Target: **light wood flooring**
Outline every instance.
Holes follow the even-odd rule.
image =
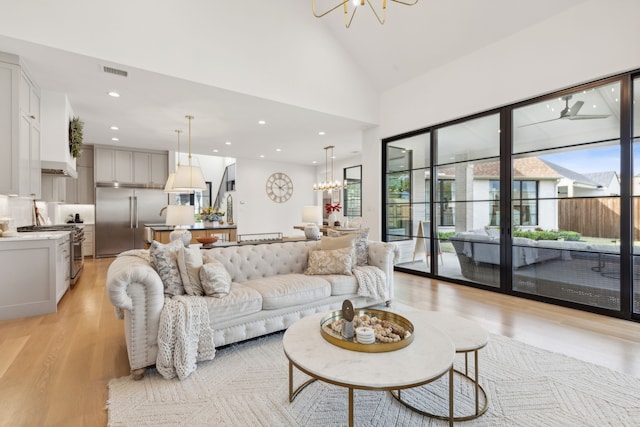
[[[107,423],[106,405],[108,380],[129,374],[122,322],[116,318],[105,291],[106,270],[113,259],[87,260],[81,279],[62,299],[55,314],[0,322],[0,426],[101,426]],[[459,285],[396,273],[396,301],[423,309],[455,313],[478,322],[491,332],[511,337],[527,343],[605,366],[640,378],[640,324],[492,293]]]

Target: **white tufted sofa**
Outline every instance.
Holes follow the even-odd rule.
[[[319,242],[286,242],[260,245],[242,245],[202,250],[204,262],[213,259],[220,261],[230,273],[233,282],[230,294],[222,298],[206,297],[216,347],[241,341],[285,329],[298,319],[314,313],[340,308],[344,299],[350,299],[356,307],[369,306],[390,301],[393,296],[393,267],[396,255],[396,247],[393,243],[368,242],[368,263],[379,268],[385,273],[388,287],[388,297],[385,301],[357,296],[357,283],[354,276],[337,275],[321,276],[307,276],[303,274],[306,268],[309,250],[319,249]],[[141,377],[145,367],[154,365],[157,357],[157,338],[161,311],[164,303],[164,288],[160,277],[145,259],[135,256],[124,256],[116,258],[109,268],[107,278],[107,291],[112,304],[123,314],[126,343],[131,370],[135,377]]]

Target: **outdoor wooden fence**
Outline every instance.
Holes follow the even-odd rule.
[[[558,226],[560,230],[579,232],[583,236],[607,238],[616,239],[620,239],[620,199],[616,197],[610,198],[586,199],[558,199]],[[640,201],[633,198],[633,208],[634,240],[640,240]]]

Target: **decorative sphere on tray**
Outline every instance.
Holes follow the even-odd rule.
[[[197,237],[196,240],[200,243],[204,245],[209,245],[214,243],[218,241],[218,236],[212,235],[207,235],[209,236],[205,236]]]

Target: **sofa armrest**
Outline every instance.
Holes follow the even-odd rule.
[[[132,311],[135,303],[130,291],[130,286],[135,283],[140,284],[150,300],[160,304],[160,308],[164,302],[164,286],[158,274],[148,262],[141,258],[136,256],[120,256],[115,259],[108,269],[106,285],[108,296],[112,304],[117,308]]]
[[[394,266],[399,254],[398,249],[396,244],[387,242],[369,241],[368,244],[368,261],[369,265],[375,266],[381,269],[385,273],[387,282],[389,299],[393,299],[394,295]]]
[[[159,276],[147,261],[137,256],[118,256],[109,268],[107,274],[107,290],[109,299],[116,308],[116,312],[124,319],[124,327],[126,344],[130,367],[132,371],[138,370],[155,364],[157,356],[157,339],[161,313],[164,305],[164,286]]]

